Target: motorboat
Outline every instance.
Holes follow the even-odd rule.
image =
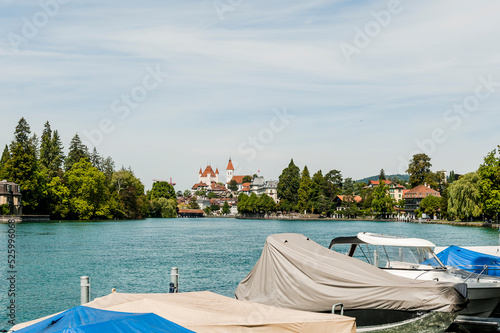
[[[329,248],[338,251],[347,251],[348,256],[360,259],[391,274],[416,280],[428,280],[461,283],[466,283],[470,302],[465,309],[460,312],[461,315],[483,317],[488,317],[499,303],[500,299],[500,277],[485,275],[484,271],[478,270],[472,272],[456,267],[444,265],[434,252],[435,244],[425,239],[403,237],[372,233],[362,232],[352,237],[338,237],[331,241]]]
[[[444,332],[454,320],[458,312],[466,307],[468,300],[466,296],[467,288],[465,284],[436,281],[427,281],[410,279],[387,273],[365,262],[330,250],[318,244],[304,235],[288,233],[268,236],[260,258],[251,271],[239,284],[235,292],[235,299],[289,309],[316,312],[335,312],[356,318],[356,324],[359,332]]]

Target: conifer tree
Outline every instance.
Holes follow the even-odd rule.
[[[65,161],[65,171],[69,171],[73,165],[77,163],[83,158],[89,158],[88,148],[83,144],[78,134],[75,134],[70,143],[68,155]]]
[[[301,174],[300,183],[298,192],[298,196],[297,211],[302,212],[306,211],[307,212],[311,212],[312,204],[311,206],[312,183],[309,172],[307,166],[305,166]]]
[[[6,144],[4,150],[0,159],[0,180],[7,179],[9,178],[9,176],[7,172],[7,165],[10,159],[10,153],[7,145]]]
[[[35,213],[39,198],[41,193],[40,182],[41,175],[39,171],[37,153],[37,138],[34,134],[31,138],[30,126],[25,119],[21,118],[15,130],[14,139],[11,143],[9,148],[11,155],[10,159],[6,164],[6,171],[9,176],[9,180],[20,185],[22,193],[23,213]]]
[[[277,192],[280,199],[280,205],[281,209],[287,211],[295,209],[298,201],[298,190],[300,186],[300,170],[294,163],[292,159],[288,167],[284,169],[279,177],[279,181],[277,187]]]
[[[52,131],[49,122],[47,121],[44,126],[44,130],[41,137],[40,152],[40,166],[49,170],[52,157]]]

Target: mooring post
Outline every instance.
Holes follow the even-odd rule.
[[[81,276],[80,280],[81,292],[81,305],[88,303],[90,300],[90,280],[89,276]]]
[[[178,293],[179,289],[179,272],[177,267],[172,267],[171,270],[171,279],[169,293]]]

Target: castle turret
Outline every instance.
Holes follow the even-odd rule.
[[[226,169],[226,183],[229,183],[232,179],[234,175],[234,168],[231,159],[229,159],[229,162]]]

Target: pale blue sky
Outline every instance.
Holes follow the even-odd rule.
[[[500,3],[493,1],[310,1],[303,3],[296,1],[219,0],[215,1],[69,1],[65,0],[25,1],[0,0],[0,60],[1,118],[0,145],[9,143],[19,118],[23,115],[39,136],[47,119],[60,133],[66,148],[74,134],[94,133],[87,143],[95,143],[99,152],[114,159],[117,165],[131,166],[149,189],[152,179],[175,179],[178,191],[190,188],[197,179],[197,171],[209,162],[223,171],[230,155],[240,167],[240,173],[259,173],[269,179],[276,179],[292,157],[301,170],[306,163],[310,171],[339,169],[345,177],[361,178],[377,174],[382,167],[388,174],[402,172],[413,152],[423,151],[431,155],[434,170],[453,170],[461,174],[477,169],[484,155],[499,144],[500,45],[497,41],[500,30]],[[453,111],[453,104],[464,104],[470,111]],[[290,116],[281,121],[276,115],[285,111]],[[123,96],[135,94],[127,104]]]

